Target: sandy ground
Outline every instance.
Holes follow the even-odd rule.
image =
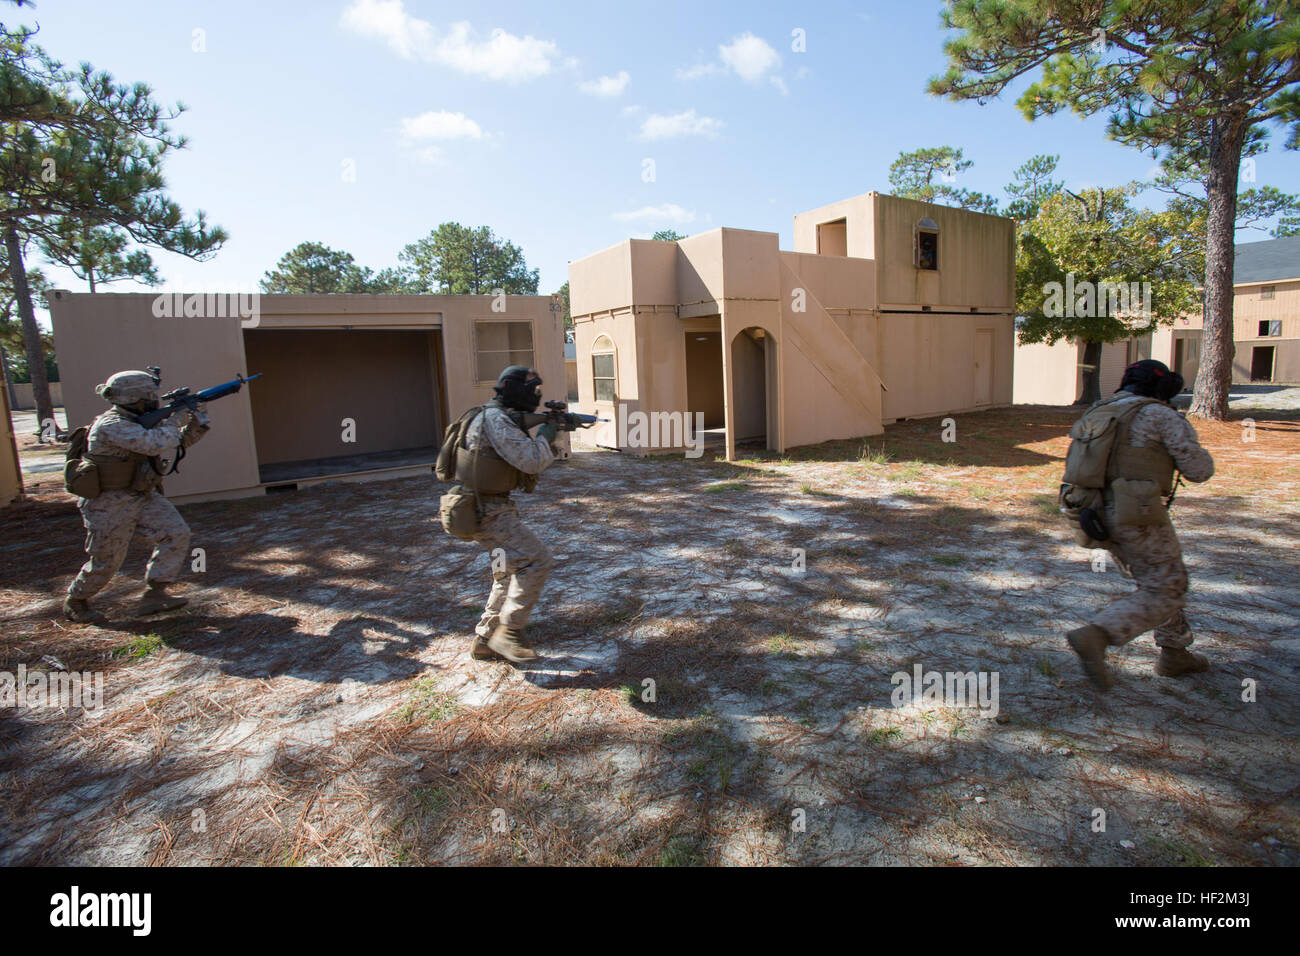
[[[1131,585],[1072,545],[1052,500],[1075,410],[1025,406],[957,417],[957,442],[942,443],[938,420],[897,423],[882,436],[727,463],[582,452],[553,468],[520,508],[559,559],[530,633],[547,659],[526,670],[468,659],[468,636],[487,588],[487,556],[436,527],[438,485],[430,479],[319,486],[293,494],[184,507],[207,570],[189,575],[193,611],[140,620],[132,611],[146,553],[139,545],[100,602],[111,627],[62,622],[57,601],[81,561],[79,516],[53,474],[28,474],[29,499],[6,511],[0,553],[0,669],[101,671],[107,698],[99,711],[0,708],[0,863],[178,864],[419,863],[774,864],[1300,864],[1300,414],[1286,392],[1276,410],[1234,407],[1233,422],[1199,426],[1220,467],[1211,483],[1182,490],[1174,511],[1194,584],[1187,608],[1213,672],[1177,681],[1156,678],[1149,635],[1115,653],[1119,686],[1103,698],[1089,689],[1061,635]],[[924,669],[997,675],[999,716],[925,702],[894,707],[892,674]]]

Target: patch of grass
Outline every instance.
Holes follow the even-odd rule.
[[[156,633],[151,633],[144,635],[138,635],[126,644],[118,648],[113,652],[113,656],[128,657],[133,660],[139,660],[149,656],[156,651],[163,649],[166,645],[164,639]]]
[[[781,686],[780,682],[770,677],[766,677],[759,682],[758,689],[761,696],[770,696],[778,691]]]
[[[883,444],[876,449],[872,449],[868,443],[863,443],[858,456],[858,461],[863,464],[869,464],[884,465],[891,461],[893,457],[892,453],[886,450]]]
[[[723,481],[707,485],[703,490],[710,493],[745,490],[749,487],[747,482],[741,481]]]
[[[1038,494],[1033,496],[1032,501],[1034,509],[1037,513],[1046,516],[1055,516],[1059,515],[1059,505],[1056,497],[1043,494]]]
[[[805,494],[820,496],[825,496],[829,497],[833,493],[819,489],[808,483],[803,483],[800,487],[801,492]]]
[[[1153,837],[1148,841],[1155,847],[1176,857],[1181,865],[1192,867],[1211,867],[1219,865],[1204,854],[1200,848],[1192,844],[1184,844],[1162,837]]]
[[[965,563],[965,557],[957,554],[939,554],[931,556],[931,562],[945,566],[954,567],[959,566]]]
[[[448,805],[450,798],[446,790],[435,786],[428,786],[415,789],[412,794],[416,804],[420,811],[430,814],[438,814]]]
[[[705,865],[705,859],[697,845],[690,839],[683,837],[672,837],[661,851],[657,864],[661,867],[697,867]]]
[[[780,633],[768,640],[767,645],[772,652],[779,655],[789,657],[796,657],[801,644],[788,634]]]
[[[901,497],[913,497],[917,495],[917,491],[914,489],[909,487],[905,487],[894,492],[895,495]]]
[[[1040,657],[1035,664],[1035,670],[1039,673],[1049,678],[1054,678],[1058,676],[1058,672],[1052,660],[1046,657]]]
[[[905,464],[900,471],[898,475],[898,480],[905,482],[910,482],[921,476],[923,469],[921,463],[913,461]]]
[[[891,727],[873,728],[865,734],[865,738],[869,743],[880,746],[886,745],[903,737],[903,732],[900,727],[892,726]]]
[[[460,705],[454,696],[438,689],[436,676],[429,675],[416,680],[412,690],[412,699],[400,707],[397,712],[398,719],[408,722],[422,721],[439,722],[447,719],[459,712]]]

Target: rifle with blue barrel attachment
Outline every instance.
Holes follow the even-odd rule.
[[[609,420],[586,414],[567,412],[567,403],[559,401],[550,401],[543,403],[548,411],[531,413],[515,411],[509,413],[519,426],[526,431],[543,424],[553,424],[560,431],[573,432],[580,428],[589,428],[599,422],[604,422]]]
[[[172,415],[184,409],[194,412],[198,410],[200,404],[210,402],[239,392],[244,384],[261,376],[260,372],[247,378],[237,375],[234,380],[194,393],[187,387],[178,388],[161,396],[164,403],[156,410],[144,413],[136,417],[135,422],[145,428],[152,428]]]

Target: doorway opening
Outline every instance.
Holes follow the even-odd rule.
[[[335,329],[258,329],[243,332],[248,366],[264,376],[249,388],[260,482],[271,483],[435,463],[447,417],[441,329],[399,330]]]
[[[1251,382],[1272,382],[1273,376],[1275,346],[1257,346],[1252,349],[1251,376]]]
[[[776,450],[779,438],[777,416],[777,351],[775,338],[766,330],[760,327],[749,327],[737,334],[731,344],[733,420],[736,432],[734,445],[738,448],[743,444]]]

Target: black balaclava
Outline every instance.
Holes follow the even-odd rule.
[[[503,405],[509,408],[526,412],[534,412],[541,403],[543,381],[536,371],[522,366],[509,366],[502,371],[494,389]]]
[[[1118,391],[1128,391],[1138,395],[1156,398],[1161,401],[1168,402],[1175,396],[1181,392],[1184,386],[1184,379],[1179,373],[1173,372],[1163,363],[1156,360],[1148,359],[1131,364],[1126,368]]]

